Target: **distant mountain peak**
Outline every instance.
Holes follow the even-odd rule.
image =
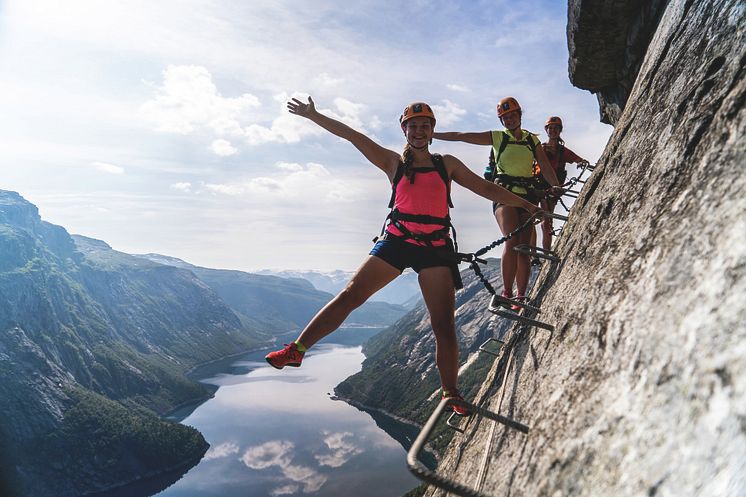
[[[112,250],[112,248],[109,244],[102,240],[92,238],[81,235],[75,234],[71,234],[71,236],[76,242],[79,247],[84,246],[89,246],[93,248]]]
[[[0,223],[14,225],[29,229],[33,229],[41,223],[41,219],[37,207],[25,199],[18,192],[4,190],[0,190]]]
[[[179,258],[155,253],[149,253],[145,254],[131,254],[136,257],[145,259],[161,264],[176,267],[189,269],[197,267]]]

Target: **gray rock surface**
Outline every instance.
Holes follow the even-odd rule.
[[[661,16],[669,0],[625,0],[621,1],[569,0],[567,33],[569,57],[569,74],[571,82],[576,86],[595,93],[599,102],[601,121],[610,124],[617,122],[624,108],[651,39],[656,29]]]
[[[541,318],[557,326],[552,334],[533,328],[514,327],[511,340],[489,373],[478,398],[483,405],[530,426],[527,436],[476,418],[453,442],[440,466],[442,474],[494,496],[746,496],[746,173],[746,112],[746,61],[745,4],[737,0],[670,0],[646,49],[640,68],[606,150],[580,196],[556,247],[563,259],[554,269],[544,268],[532,294],[541,307]],[[586,9],[612,8],[621,2],[569,2],[581,19]],[[577,50],[573,78],[580,76],[580,67],[593,64],[599,54],[581,55]],[[428,489],[426,496],[443,495],[440,490]]]

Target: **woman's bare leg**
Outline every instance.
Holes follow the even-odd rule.
[[[518,253],[514,249],[517,245],[530,243],[531,231],[527,229],[520,232],[505,242],[501,263],[502,276],[504,288],[512,293],[513,284],[515,281],[518,295],[525,295],[530,273],[530,259],[528,255]],[[525,211],[516,207],[499,206],[494,213],[503,235],[509,234],[528,220],[529,214]]]
[[[441,266],[422,269],[418,278],[424,301],[429,313],[432,327],[436,341],[436,361],[443,389],[450,392],[457,391],[457,380],[459,365],[459,348],[455,330],[455,293],[453,277],[450,268]]]
[[[501,269],[503,284],[504,288],[512,295],[512,289],[515,281],[517,268],[517,253],[513,249],[517,244],[517,238],[513,237],[505,242],[503,252],[501,259]],[[517,208],[502,205],[497,207],[494,214],[501,231],[503,235],[507,235],[518,227],[519,220]]]
[[[343,290],[319,311],[303,330],[298,339],[304,347],[309,348],[320,340],[334,331],[341,325],[351,312],[363,304],[372,295],[401,274],[399,270],[376,256],[369,256],[361,265]]]
[[[542,244],[544,250],[551,250],[552,238],[553,219],[550,217],[545,217],[542,221],[541,225],[543,238]],[[556,206],[556,202],[552,202],[545,199],[541,201],[541,206],[542,210],[552,213]]]

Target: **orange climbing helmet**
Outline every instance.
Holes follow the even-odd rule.
[[[547,120],[545,124],[545,128],[546,128],[551,125],[559,125],[561,130],[563,128],[563,124],[561,118],[558,116],[550,116]]]
[[[521,111],[521,107],[516,99],[512,97],[506,97],[499,101],[497,108],[497,114],[499,118],[506,114],[510,112],[517,111]]]
[[[399,120],[402,126],[408,120],[415,117],[427,117],[432,119],[434,127],[436,120],[434,114],[430,106],[423,102],[416,102],[408,105],[404,110]]]

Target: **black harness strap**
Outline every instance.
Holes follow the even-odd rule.
[[[410,239],[423,243],[432,248],[432,241],[449,238],[449,232],[453,232],[454,249],[457,250],[456,231],[451,223],[451,219],[449,215],[442,218],[428,215],[405,213],[398,211],[395,207],[397,184],[404,178],[405,168],[404,162],[400,161],[392,182],[392,192],[389,203],[390,212],[384,221],[381,233],[378,237],[374,238],[374,243],[380,236],[384,235],[387,223],[392,224],[405,235],[395,237],[404,240]],[[450,180],[442,156],[438,154],[431,154],[433,167],[415,168],[410,169],[409,181],[413,184],[417,173],[437,172],[446,186],[447,203],[449,208],[453,208],[450,192]],[[415,233],[404,226],[403,222],[441,225],[443,228],[430,233]]]

